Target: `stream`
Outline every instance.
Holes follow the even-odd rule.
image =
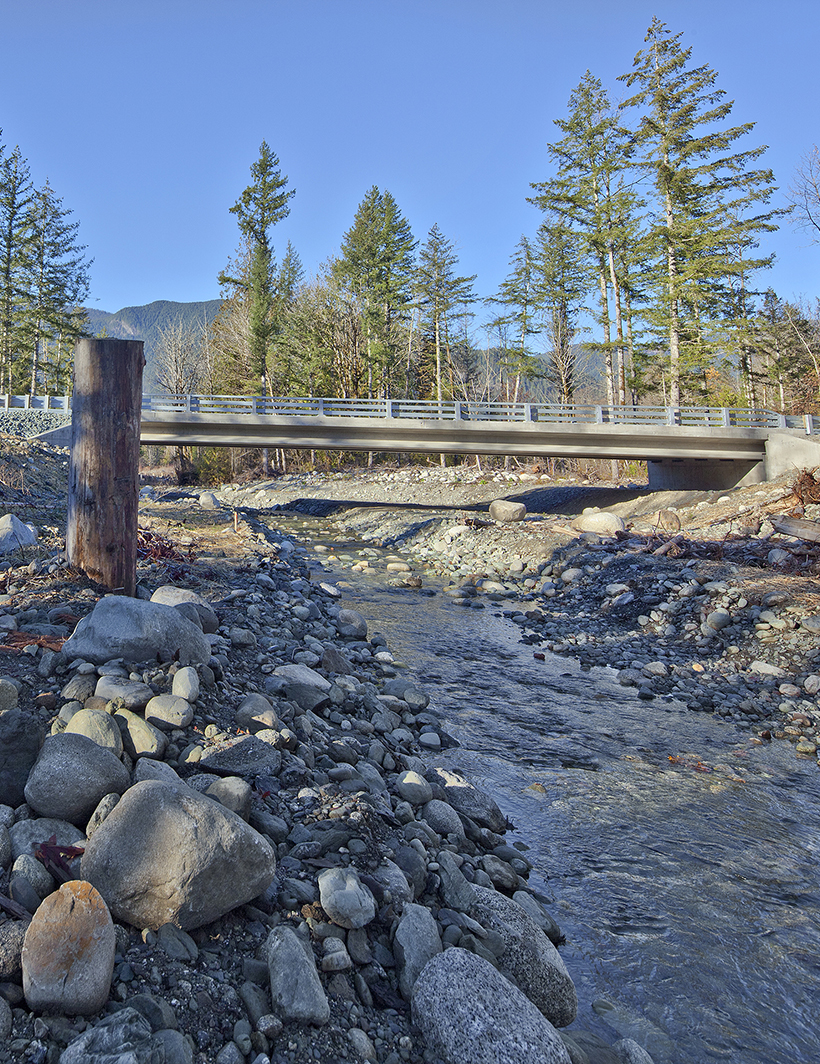
[[[577,1023],[610,1041],[630,1036],[647,1049],[656,1064],[689,1064],[724,1059],[746,1064],[815,1064],[820,1060],[820,890],[818,884],[820,773],[814,761],[798,760],[790,743],[753,744],[749,732],[667,700],[641,701],[607,669],[582,670],[576,662],[548,654],[539,662],[498,605],[482,610],[460,608],[442,595],[432,597],[390,587],[384,577],[363,576],[321,559],[345,593],[345,602],[368,618],[370,633],[382,632],[396,658],[408,663],[410,675],[427,689],[448,733],[461,744],[435,757],[491,793],[516,828],[507,839],[525,843],[534,866],[529,885],[545,897],[567,940],[560,950],[579,993]]]

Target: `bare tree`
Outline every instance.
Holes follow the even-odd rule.
[[[802,158],[796,170],[790,190],[790,200],[795,210],[795,223],[798,228],[808,231],[813,242],[820,243],[820,151],[815,144]]]
[[[208,375],[205,336],[205,330],[201,324],[186,323],[180,318],[161,328],[155,356],[155,376],[158,386],[172,394],[188,394],[196,391]]]

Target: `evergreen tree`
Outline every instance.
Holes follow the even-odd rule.
[[[532,242],[523,234],[510,259],[510,272],[501,285],[497,294],[486,301],[490,304],[500,305],[504,309],[489,324],[490,329],[497,332],[502,350],[502,367],[506,377],[514,380],[512,395],[508,384],[506,390],[506,399],[517,403],[523,377],[534,377],[540,375],[540,365],[530,346],[530,338],[542,330],[538,317],[538,299],[536,269],[536,253]]]
[[[259,382],[260,393],[264,396],[268,391],[268,354],[277,326],[275,310],[276,296],[276,271],[270,237],[271,228],[289,214],[288,204],[296,190],[285,191],[288,177],[281,175],[279,159],[264,140],[260,147],[259,157],[251,168],[252,182],[229,211],[237,216],[238,224],[250,252],[249,267],[245,278],[234,278],[222,272],[217,280],[227,288],[246,287],[248,294],[248,321],[251,370]]]
[[[435,391],[437,400],[441,402],[444,396],[442,351],[449,371],[450,395],[454,393],[452,347],[452,340],[459,321],[470,315],[469,306],[477,300],[473,287],[476,276],[456,276],[458,257],[451,242],[444,236],[437,224],[433,225],[420,252],[416,278],[416,292],[427,340],[431,343],[435,362]]]
[[[31,209],[34,197],[34,189],[27,164],[17,146],[9,155],[0,160],[0,391],[10,392],[27,386],[28,381],[24,366],[22,372],[16,356],[25,345],[23,321],[28,300],[32,249],[35,237]]]
[[[698,374],[715,350],[711,324],[725,315],[726,278],[770,264],[771,258],[751,258],[746,252],[756,244],[759,233],[775,227],[775,212],[749,213],[756,205],[767,202],[774,190],[771,171],[751,168],[766,148],[733,151],[734,143],[753,129],[753,123],[724,127],[733,105],[716,86],[717,74],[708,65],[691,66],[691,50],[681,47],[681,34],[672,35],[663,23],[654,18],[645,39],[648,46],[636,55],[632,72],[622,78],[635,92],[622,106],[641,109],[635,139],[644,170],[651,178],[659,210],[651,235],[656,257],[650,321],[669,346],[669,401],[678,406],[687,373]],[[740,260],[729,255],[729,248],[744,247]]]
[[[360,304],[366,345],[368,395],[390,395],[393,373],[399,363],[399,353],[403,345],[402,324],[407,321],[412,301],[415,242],[408,222],[402,215],[392,195],[373,186],[358,207],[353,224],[343,238],[340,257],[335,261],[333,269],[336,279],[350,288]],[[377,389],[374,383],[375,377],[379,379]]]
[[[539,229],[536,244],[535,275],[536,298],[549,344],[546,378],[556,391],[560,403],[571,404],[580,383],[583,355],[576,341],[580,313],[583,309],[588,277],[577,235],[566,225],[559,223],[545,223]]]
[[[70,345],[85,332],[86,320],[82,305],[88,299],[90,263],[84,257],[85,246],[77,243],[79,222],[69,220],[70,210],[63,208],[62,202],[47,183],[44,188],[35,192],[31,206],[32,235],[28,260],[29,294],[25,311],[26,360],[30,368],[30,392],[35,394],[40,384],[46,391],[57,390],[68,382],[60,379],[54,365],[48,362],[48,345],[54,346],[57,356],[62,345]]]
[[[567,119],[554,121],[563,137],[546,148],[556,170],[552,179],[531,185],[537,194],[529,200],[547,214],[546,225],[553,229],[557,221],[578,234],[597,285],[599,307],[595,317],[603,332],[603,341],[595,346],[604,354],[608,404],[626,401],[627,334],[629,330],[627,304],[632,305],[625,290],[627,273],[638,273],[639,213],[643,204],[634,191],[630,171],[630,135],[619,122],[600,80],[587,71],[569,99]],[[566,234],[560,240],[566,248]]]

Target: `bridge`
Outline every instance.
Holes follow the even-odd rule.
[[[648,462],[650,488],[656,489],[709,488],[720,489],[757,482],[799,469],[820,467],[820,418],[744,408],[572,405],[550,403],[404,400],[145,394],[142,408],[141,443],[155,445],[200,445],[387,452],[477,454],[639,460]],[[0,407],[20,405],[0,396]],[[32,409],[38,397],[25,397]]]

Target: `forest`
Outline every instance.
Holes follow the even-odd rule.
[[[796,169],[784,205],[750,123],[732,125],[732,105],[712,68],[695,60],[681,37],[655,18],[633,63],[610,90],[589,70],[572,91],[545,151],[545,173],[529,175],[534,230],[511,239],[508,272],[498,291],[480,299],[474,274],[461,264],[455,242],[436,225],[420,240],[388,189],[367,189],[337,249],[311,278],[305,275],[296,247],[274,248],[275,225],[290,213],[293,194],[275,151],[263,140],[247,186],[230,209],[238,226],[238,245],[219,277],[221,305],[216,315],[181,316],[158,330],[153,380],[171,392],[486,400],[768,407],[784,411],[818,412],[820,397],[820,307],[783,298],[765,284],[773,256],[760,251],[761,240],[785,223],[820,241],[820,155],[812,147]],[[82,304],[88,293],[90,263],[78,238],[78,226],[51,188],[35,189],[20,150],[0,147],[0,391],[65,391],[69,386],[72,342],[91,328]]]

